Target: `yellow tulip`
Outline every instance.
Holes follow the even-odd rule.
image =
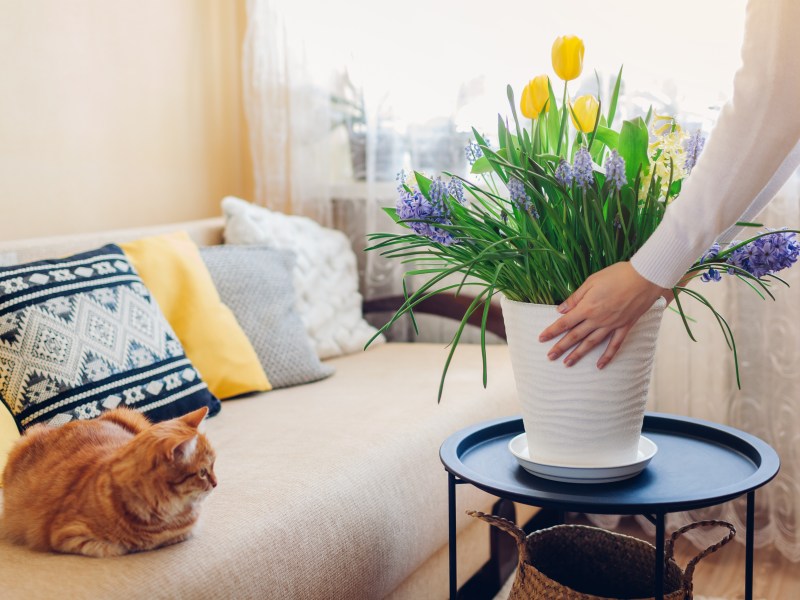
[[[539,75],[531,80],[523,89],[520,104],[520,108],[523,115],[529,119],[536,119],[542,111],[547,112],[549,109],[549,90],[548,85],[549,79],[547,75]]]
[[[584,133],[588,133],[593,132],[598,115],[599,107],[599,101],[592,95],[583,95],[576,99],[571,105],[571,109],[570,114],[572,122],[576,129]]]
[[[582,40],[576,36],[560,36],[554,42],[552,48],[552,65],[554,70],[558,77],[565,81],[569,81],[578,78],[582,72],[584,52],[584,44]]]

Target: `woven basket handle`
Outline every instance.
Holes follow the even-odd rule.
[[[691,559],[687,565],[684,574],[684,588],[688,598],[692,598],[693,586],[693,575],[695,567],[702,559],[718,550],[732,540],[736,534],[736,530],[734,526],[728,522],[717,520],[705,520],[689,524],[673,532],[670,538],[665,545],[665,559],[668,561],[674,558],[674,547],[677,540],[681,535],[691,530],[701,527],[712,527],[719,526],[727,528],[730,532],[719,542],[710,546]]]
[[[470,516],[483,520],[490,524],[508,533],[514,537],[517,543],[520,556],[520,560],[525,561],[527,554],[526,546],[527,534],[514,523],[504,518],[474,510],[469,510],[465,512]]]

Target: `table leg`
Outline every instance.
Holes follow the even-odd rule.
[[[754,522],[755,500],[755,492],[754,490],[747,493],[746,531],[746,551],[745,574],[745,600],[752,600],[753,596],[753,573],[754,551]]]
[[[664,558],[665,536],[665,517],[664,513],[659,513],[655,515],[656,536],[655,553],[655,600],[663,600],[664,596],[664,576],[665,562]]]
[[[457,592],[457,572],[456,549],[456,482],[455,477],[452,473],[448,472],[448,508],[449,512],[448,516],[449,526],[449,580],[450,600],[456,600]]]

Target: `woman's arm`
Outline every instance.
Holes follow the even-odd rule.
[[[792,29],[800,20],[800,2],[793,0],[750,0],[747,5],[742,64],[735,77],[733,98],[724,107],[704,151],[683,187],[681,195],[667,210],[661,224],[629,263],[619,263],[593,275],[558,309],[565,314],[539,336],[543,342],[569,331],[547,354],[554,360],[575,344],[579,344],[564,360],[572,365],[611,334],[609,345],[597,364],[601,368],[612,359],[631,327],[659,295],[663,295],[681,279],[687,270],[711,245],[720,232],[733,233],[735,223],[743,218],[752,219],[774,195],[800,163],[800,38]]]

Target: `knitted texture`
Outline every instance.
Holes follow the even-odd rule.
[[[292,282],[292,271],[295,261],[293,253],[260,246],[215,246],[201,249],[201,254],[222,300],[231,310],[253,346],[274,389],[317,381],[334,373],[333,367],[320,363],[301,320],[294,307],[294,288]]]
[[[308,218],[278,213],[233,197],[227,197],[221,202],[226,221],[224,237],[227,244],[262,245],[294,251],[297,258],[293,273],[297,309],[319,357],[323,359],[361,351],[366,343],[377,331],[362,318],[361,308],[362,298],[358,291],[358,276],[355,255],[348,239],[342,232],[326,228]]]

